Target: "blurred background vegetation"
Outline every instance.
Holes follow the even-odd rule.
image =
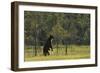
[[[35,42],[37,42],[42,45],[44,44],[40,41],[46,41],[46,39],[47,39],[49,35],[53,35],[55,38],[54,40],[59,43],[64,43],[64,44],[68,43],[73,44],[88,44],[89,46],[90,42],[90,15],[88,14],[67,13],[55,13],[51,12],[53,13],[47,12],[39,12],[25,11],[24,13],[25,17],[24,15],[25,22],[24,20],[25,25],[24,29],[25,39],[25,45],[33,45],[37,43]]]

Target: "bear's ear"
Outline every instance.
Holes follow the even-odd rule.
[[[51,34],[50,37],[52,40],[54,38]]]

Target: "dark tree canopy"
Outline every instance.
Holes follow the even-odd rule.
[[[40,45],[43,45],[43,41],[45,41],[48,37],[49,35],[53,35],[54,37],[54,44],[58,43],[61,44],[84,44],[89,45],[90,43],[90,14],[86,14],[74,13],[63,13],[47,12],[37,12],[29,11],[25,11],[24,14],[24,26],[25,24],[24,29],[25,45],[35,45],[36,43]]]

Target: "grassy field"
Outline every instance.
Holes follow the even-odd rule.
[[[67,46],[67,49],[65,46],[61,47],[58,47],[58,49],[56,48],[55,47],[53,51],[50,51],[50,54],[52,55],[47,56],[43,56],[42,48],[40,49],[39,47],[37,50],[37,54],[35,57],[34,53],[34,50],[31,48],[25,48],[25,52],[24,55],[25,53],[24,60],[27,61],[39,61],[52,60],[62,60],[67,59],[65,60],[76,59],[83,59],[90,58],[90,47],[85,45],[80,46],[76,45],[70,45],[72,46]]]

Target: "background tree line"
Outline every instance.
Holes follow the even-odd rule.
[[[86,14],[74,13],[64,13],[48,12],[38,12],[28,11],[24,11],[24,32],[25,36],[24,34],[25,45],[43,45],[46,40],[49,36],[49,35],[53,35],[54,37],[53,45],[54,44],[74,44],[85,45],[89,45],[90,43],[90,14]]]

